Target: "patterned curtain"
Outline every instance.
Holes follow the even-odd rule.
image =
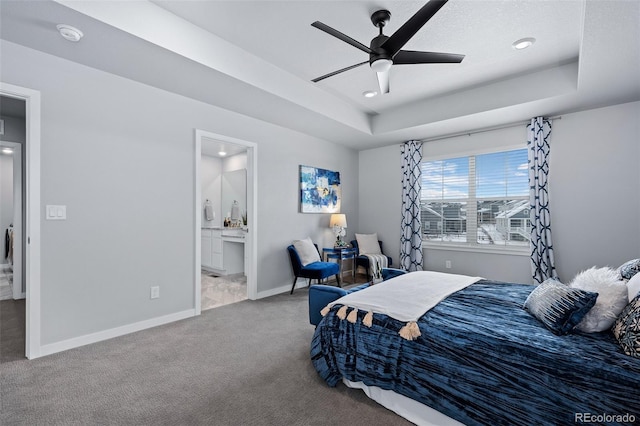
[[[402,214],[400,258],[400,268],[409,271],[418,271],[422,270],[423,262],[422,252],[421,213],[420,201],[421,187],[421,176],[422,142],[416,141],[408,141],[401,145],[402,177]]]
[[[540,283],[549,278],[557,278],[554,260],[550,219],[548,184],[550,143],[552,120],[537,117],[532,119],[528,127],[528,155],[530,198],[531,240],[531,259],[532,275],[535,282]]]

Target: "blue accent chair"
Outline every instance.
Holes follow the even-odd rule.
[[[372,278],[369,272],[369,259],[367,256],[359,254],[359,250],[357,240],[352,240],[351,243],[352,245],[357,251],[355,263],[356,268],[361,265],[365,270],[367,275],[367,280],[371,280]],[[386,255],[388,262],[388,267],[392,267],[392,258]],[[383,242],[379,240],[378,242],[379,244],[381,253],[384,254],[383,247]]]
[[[294,246],[290,244],[287,248],[289,255],[294,275],[294,280],[290,294],[293,293],[298,278],[301,277],[309,279],[309,287],[311,284],[311,280],[316,279],[320,285],[321,280],[329,277],[335,274],[338,286],[341,287],[340,267],[338,263],[332,262],[325,262],[319,261],[303,266],[299,256]],[[319,254],[318,246],[315,243],[314,245]]]
[[[364,289],[369,287],[369,282],[355,287],[348,290],[331,286],[323,285],[314,285],[309,290],[309,318],[310,324],[317,326],[323,318],[320,312],[326,305],[334,301],[347,294]],[[384,268],[382,271],[383,280],[387,280],[400,275],[407,273],[406,271],[393,268]]]

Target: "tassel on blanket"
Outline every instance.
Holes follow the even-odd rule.
[[[372,327],[373,313],[372,311],[369,311],[365,316],[363,319],[363,325],[367,326],[368,327]]]
[[[419,328],[416,322],[411,321],[401,328],[399,332],[400,336],[407,340],[414,340],[421,335]]]
[[[330,307],[329,306],[325,306],[320,312],[323,317],[327,315],[330,311]]]
[[[357,320],[357,316],[358,310],[357,308],[354,308],[349,314],[347,317],[347,321],[353,324],[355,324]]]
[[[344,305],[337,311],[337,315],[339,319],[343,320],[346,318],[347,314],[347,308],[349,308],[345,305]]]

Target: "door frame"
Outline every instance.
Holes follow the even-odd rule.
[[[202,215],[201,170],[202,140],[205,138],[242,146],[246,148],[247,156],[247,215],[249,227],[245,239],[245,250],[248,254],[245,266],[245,271],[247,278],[247,298],[254,301],[257,297],[257,238],[258,232],[257,215],[257,157],[258,151],[256,143],[214,133],[199,129],[195,129],[195,140],[194,161],[195,167],[194,186],[195,190],[194,197],[195,201],[194,210],[195,225],[194,230],[195,249],[194,256],[194,264],[195,315],[201,315],[201,235]]]
[[[41,95],[39,91],[5,83],[0,81],[0,95],[25,100],[26,113],[25,122],[26,127],[25,144],[23,152],[25,159],[25,175],[24,188],[26,209],[23,213],[25,217],[25,234],[22,239],[25,243],[24,251],[25,273],[24,279],[26,290],[26,305],[25,356],[29,359],[41,357],[41,275],[40,264],[41,240],[40,225],[41,221],[40,206],[40,177],[41,171],[40,157],[41,135]]]

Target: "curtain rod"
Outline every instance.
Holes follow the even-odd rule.
[[[442,136],[424,139],[420,140],[420,142],[428,142],[447,139],[450,138],[467,135],[470,136],[474,134],[481,133],[503,129],[507,128],[516,127],[522,125],[529,125],[531,121],[520,121],[498,126],[484,128],[468,131]],[[557,116],[551,117],[545,119],[554,120],[560,120],[563,116]]]

